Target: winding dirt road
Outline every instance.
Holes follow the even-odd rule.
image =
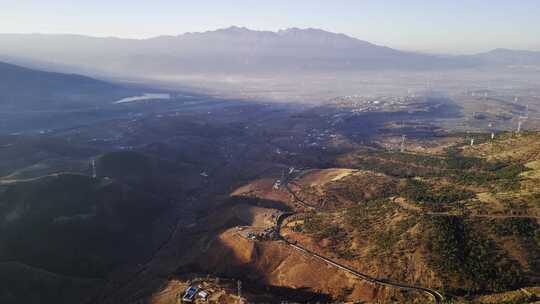
[[[281,241],[282,241],[294,249],[304,254],[320,260],[328,264],[344,271],[358,278],[369,282],[373,284],[406,290],[421,292],[427,294],[433,299],[435,303],[444,303],[445,299],[441,293],[436,290],[420,286],[409,285],[397,282],[395,282],[385,279],[375,278],[363,273],[357,271],[347,266],[320,255],[296,243],[293,243],[289,241],[281,235],[281,228],[284,220],[295,213],[283,213],[276,219],[276,230]],[[311,210],[318,210],[315,206],[307,203],[300,199],[298,197],[286,183],[283,187],[290,193],[297,203]]]

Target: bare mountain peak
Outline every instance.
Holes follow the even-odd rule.
[[[246,27],[234,26],[235,25],[228,27],[205,32],[203,32],[207,34],[212,33],[229,34],[233,35],[240,34],[244,34],[251,33],[249,34],[257,33],[258,31],[250,29]]]
[[[366,48],[378,48],[379,46],[370,43],[344,34],[335,33],[316,28],[300,28],[296,27],[284,29],[276,31],[268,31],[254,30],[244,27],[233,26],[206,32],[188,33],[177,37],[184,39],[194,38],[206,41],[217,38],[222,41],[228,40],[243,43],[262,45],[272,45],[284,47],[300,47],[298,48],[311,47],[337,49],[349,49],[357,47]]]
[[[348,37],[346,38],[354,39],[356,38],[354,38],[341,33],[336,33],[317,28],[305,28],[291,27],[293,28],[289,28],[282,30],[280,30],[276,33],[283,35],[297,35],[299,34],[306,35],[331,36]]]
[[[232,26],[220,30],[224,31],[234,32],[238,32],[255,31],[245,27],[244,27],[232,25]]]
[[[179,35],[179,37],[186,36],[198,36],[221,35],[225,35],[233,37],[264,37],[266,38],[271,37],[275,39],[286,38],[296,38],[322,40],[320,39],[337,41],[338,40],[352,42],[350,41],[360,42],[366,44],[371,44],[369,43],[344,34],[331,32],[316,28],[303,28],[293,27],[276,31],[254,30],[246,27],[236,26],[231,26],[224,28],[202,32],[191,32]]]

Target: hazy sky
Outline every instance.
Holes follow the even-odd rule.
[[[460,53],[482,51],[498,47],[540,50],[540,0],[270,0],[195,0],[188,1],[176,0],[0,0],[0,33],[26,33],[30,32],[53,33],[70,33],[100,36],[111,36],[141,38],[162,35],[174,35],[191,31],[204,31],[235,25],[264,30],[274,30],[291,27],[313,27],[346,34],[375,43],[403,49],[442,52]]]

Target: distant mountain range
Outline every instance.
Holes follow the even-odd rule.
[[[540,65],[540,52],[497,50],[487,53],[465,56],[439,56],[402,51],[374,44],[341,34],[332,33],[317,29],[303,29],[293,28],[276,32],[264,31],[256,31],[238,27],[231,27],[213,31],[143,39],[98,38],[74,35],[10,34],[0,34],[0,59],[11,58],[13,62],[30,63],[34,66],[56,67],[62,71],[90,72],[96,74],[152,78],[196,74],[206,74],[299,73],[353,71],[390,69],[409,70],[423,70],[502,66],[511,65]]]
[[[0,62],[0,106],[4,109],[51,109],[60,108],[64,109],[86,107],[107,103],[109,104],[116,100],[136,94],[136,90],[83,76],[72,74],[65,74],[39,71],[5,63]]]
[[[514,50],[500,48],[491,51],[474,55],[464,56],[462,57],[472,62],[477,65],[484,66],[540,66],[540,52],[536,51]]]

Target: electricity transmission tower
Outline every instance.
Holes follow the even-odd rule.
[[[97,178],[96,162],[95,159],[92,159],[91,162],[92,173],[92,177],[93,179]]]
[[[237,282],[237,291],[239,302],[237,303],[242,304],[243,304],[242,293],[242,283],[239,279]]]

